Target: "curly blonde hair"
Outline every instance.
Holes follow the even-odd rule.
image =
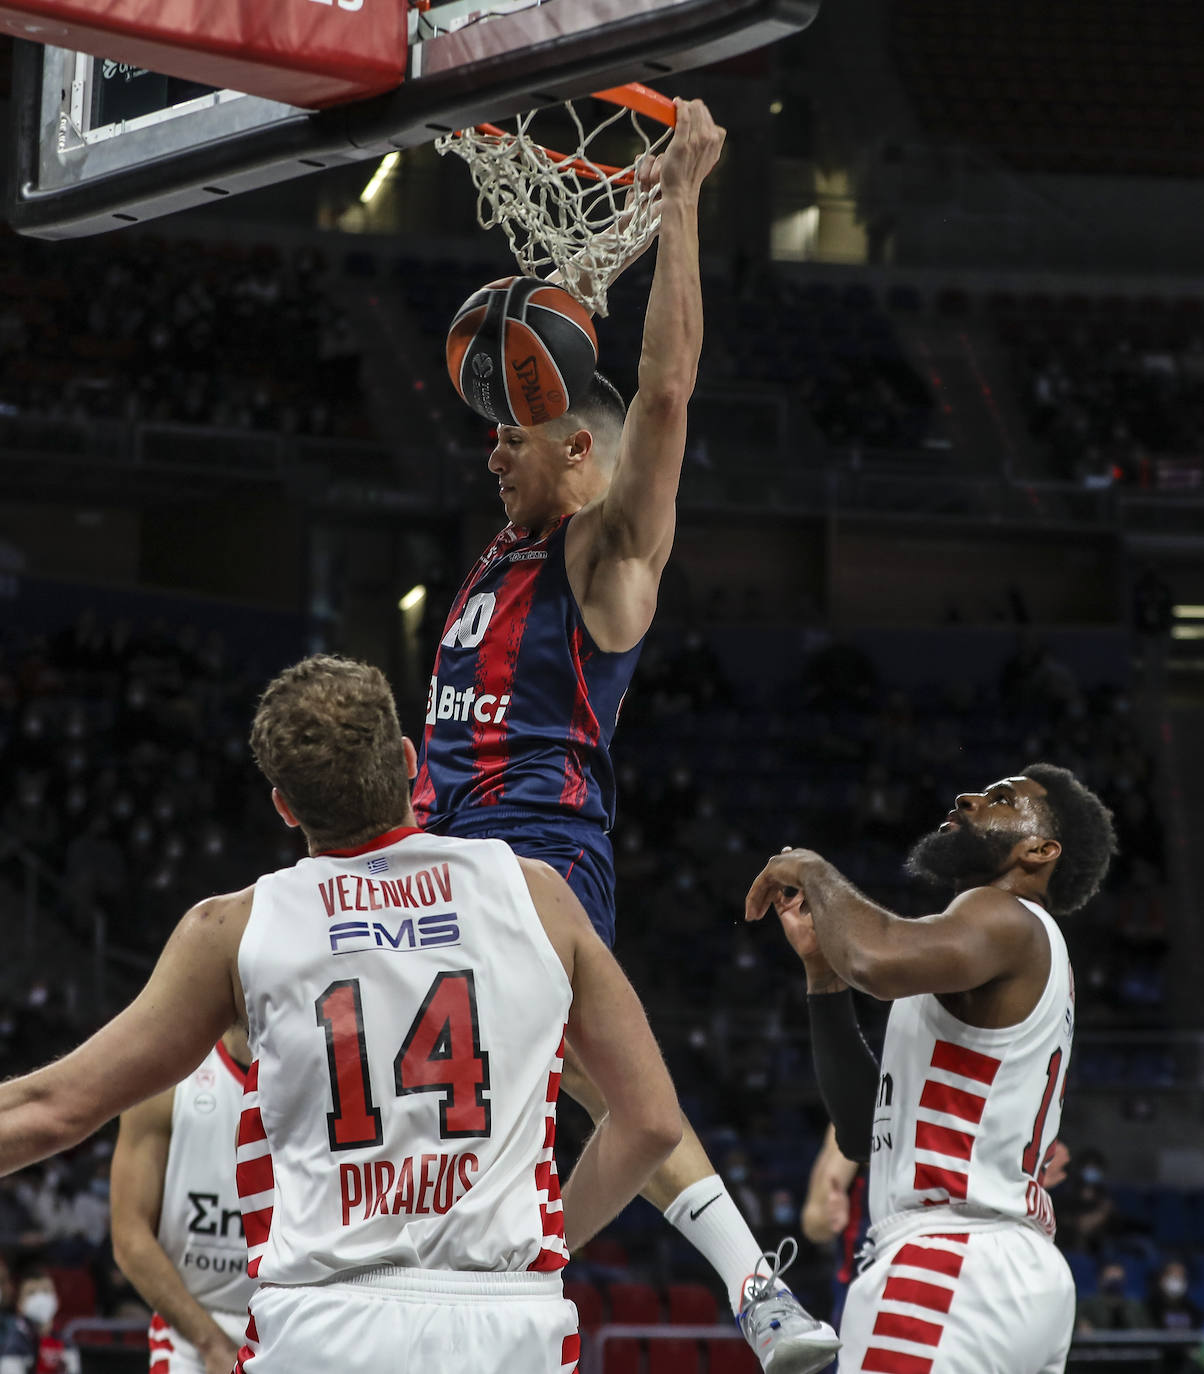
[[[284,798],[314,848],[350,847],[402,823],[409,810],[409,788],[402,732],[390,686],[380,670],[366,663],[330,655],[313,655],[285,670],[267,686],[259,702],[250,734],[251,751],[259,768]]]

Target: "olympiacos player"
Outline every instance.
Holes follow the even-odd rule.
[[[560,1272],[569,1254],[623,1207],[680,1139],[680,1109],[639,1001],[564,881],[546,865],[519,859],[503,843],[434,837],[415,829],[408,788],[416,753],[400,731],[390,688],[378,669],[321,655],[293,666],[268,686],[256,714],[251,744],[283,820],[303,828],[311,856],[235,894],[203,900],[177,926],[141,995],[83,1046],[44,1069],[0,1085],[0,1172],[9,1172],[79,1142],[115,1113],[188,1077],[231,1023],[245,1028],[252,1053],[238,1129],[236,1175],[246,1235],[249,1274],[259,1282],[237,1368],[243,1374],[512,1374],[573,1374],[580,1353],[575,1310],[562,1296]],[[560,1195],[553,1153],[561,1048],[566,1029],[611,1105]]]
[[[452,606],[434,664],[414,800],[420,825],[439,834],[502,837],[519,853],[546,861],[566,879],[606,943],[614,941],[613,857],[607,833],[614,821],[615,786],[609,748],[620,706],[654,615],[660,578],[671,552],[687,418],[703,338],[697,224],[700,187],[719,157],[724,135],[702,102],[678,100],[675,133],[658,163],[661,214],[657,260],[645,317],[637,394],[628,410],[611,384],[597,374],[590,392],[563,418],[529,426],[500,425],[489,462],[509,524],[480,557]],[[828,1363],[837,1343],[831,1328],[810,1318],[782,1283],[750,1282],[763,1253],[688,1123],[682,1145],[643,1192],[702,1253],[722,1277],[742,1328],[775,1374],[805,1374]],[[582,1071],[570,1036],[564,1086],[599,1121],[609,1102]]]
[[[792,850],[772,859],[750,888],[745,915],[755,921],[775,903],[787,937],[806,967],[814,1063],[842,1153],[870,1165],[870,1262],[850,1287],[841,1327],[840,1374],[1056,1374],[1066,1365],[1076,1300],[1069,1267],[1053,1244],[1054,1212],[1048,1193],[1073,1037],[1075,981],[1056,917],[1075,912],[1098,890],[1116,846],[1111,817],[1099,799],[1064,768],[1038,763],[979,792],[960,795],[943,825],[916,845],[907,861],[910,872],[954,887],[957,894],[943,913],[905,921],[871,902],[822,858],[807,850]],[[849,988],[893,1001],[880,1066],[861,1038]]]
[[[111,1170],[111,1235],[116,1263],[154,1312],[149,1331],[150,1374],[228,1374],[243,1340],[249,1299],[257,1284],[249,1275],[235,1172],[234,1144],[251,1055],[243,1030],[232,1026],[187,1080],[123,1113]]]

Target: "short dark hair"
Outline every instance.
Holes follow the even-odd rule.
[[[1117,846],[1112,814],[1097,795],[1089,789],[1069,770],[1049,763],[1033,763],[1022,770],[1022,775],[1038,783],[1046,792],[1043,803],[1051,821],[1052,835],[1062,846],[1062,852],[1054,866],[1047,893],[1053,915],[1067,915],[1081,909],[1099,890]]]
[[[255,761],[271,783],[277,787],[310,840],[328,848],[337,840],[351,846],[401,823],[410,797],[403,738],[391,689],[379,668],[337,656],[313,655],[285,670],[265,689],[255,714],[250,741]]]
[[[572,424],[587,428],[599,440],[607,458],[613,462],[618,452],[618,442],[626,418],[627,406],[618,390],[601,372],[595,371],[586,392],[568,411],[565,418]]]

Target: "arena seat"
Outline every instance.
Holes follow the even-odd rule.
[[[621,1282],[608,1285],[610,1320],[615,1323],[646,1325],[660,1324],[662,1318],[660,1299],[655,1289],[649,1284],[630,1282]]]
[[[701,1361],[698,1341],[675,1338],[650,1340],[647,1344],[648,1352],[647,1374],[701,1374]]]
[[[707,1374],[759,1374],[760,1367],[755,1355],[745,1342],[711,1340],[706,1343],[708,1360],[707,1367]]]
[[[583,1331],[592,1331],[603,1323],[603,1305],[602,1294],[592,1283],[569,1281],[563,1285],[564,1296],[576,1305],[580,1326]]]
[[[642,1355],[641,1342],[633,1339],[622,1339],[608,1342],[604,1348],[603,1374],[642,1374]]]
[[[677,1325],[710,1325],[718,1321],[718,1305],[712,1292],[702,1284],[670,1284],[666,1290],[669,1323]]]
[[[72,1267],[50,1267],[48,1272],[54,1284],[59,1300],[57,1319],[61,1324],[77,1318],[94,1316],[97,1311],[96,1288],[93,1277],[87,1269]]]

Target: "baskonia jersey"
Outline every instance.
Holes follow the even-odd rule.
[[[564,813],[611,827],[615,803],[614,774],[608,751],[622,699],[638,660],[640,646],[622,653],[603,652],[590,639],[568,581],[563,550],[570,517],[564,517],[545,539],[508,525],[485,551],[454,601],[436,657],[429,693],[413,803],[420,825],[438,830],[459,813],[471,808],[496,807],[499,818],[508,811]]]
[[[1074,981],[1065,943],[1057,924],[1037,903],[1023,902],[1040,920],[1050,941],[1050,973],[1038,1004],[1020,1025],[997,1029],[972,1028],[949,1013],[934,995],[926,994],[896,1000],[889,1014],[873,1128],[870,1174],[870,1212],[876,1227],[896,1215],[944,1205],[972,1215],[1004,1216],[1029,1223],[1053,1237],[1054,1211],[1041,1179],[1058,1132],[1074,1029]]]
[[[533,905],[517,859],[501,841],[452,839],[402,827],[356,850],[324,854],[258,880],[238,959],[253,1055],[238,1133],[237,1172],[252,1277],[279,1284],[313,1283],[363,1267],[388,1265],[436,1270],[555,1271],[568,1262],[552,1143],[571,987]]]
[[[220,1042],[190,1077],[176,1086],[173,1099],[171,1132],[158,1230],[158,1241],[191,1293],[205,1308],[244,1315],[256,1282],[248,1274],[240,1204],[236,1187],[234,1146],[244,1090],[244,1074]]]

